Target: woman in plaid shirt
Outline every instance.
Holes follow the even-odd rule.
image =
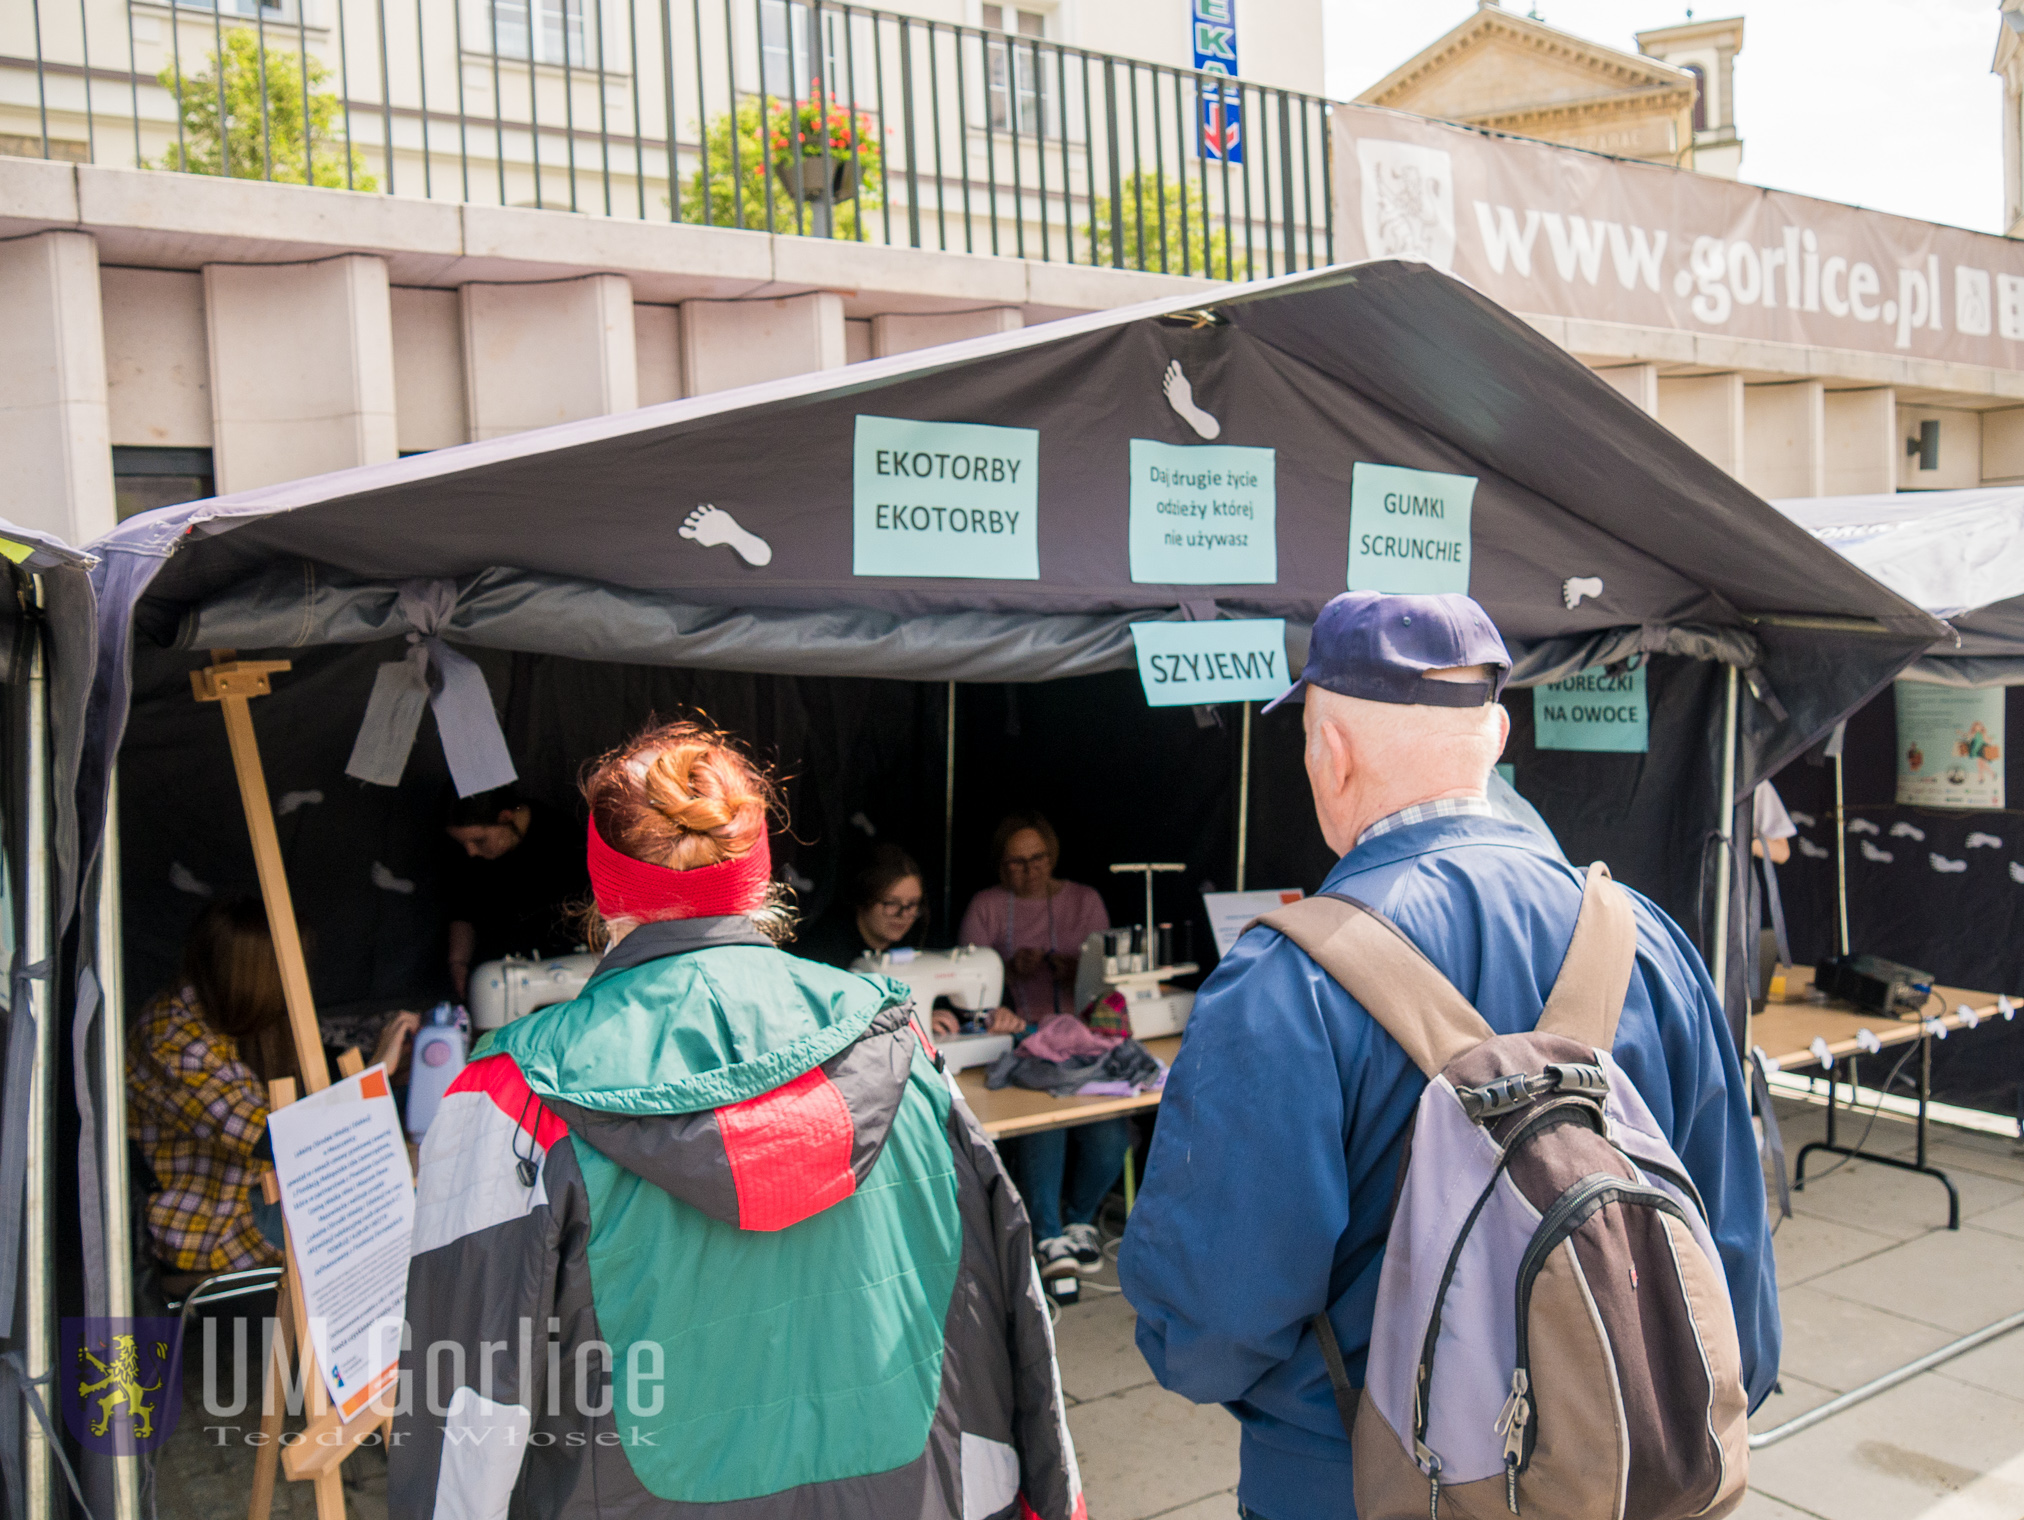
[[[263,906],[253,900],[214,904],[200,917],[186,946],[181,984],[148,1003],[128,1035],[129,1133],[145,1154],[159,1188],[149,1199],[147,1213],[154,1255],[177,1272],[213,1272],[281,1262],[281,1218],[253,1190],[270,1163],[255,1156],[268,1120],[267,1082],[298,1075],[279,972]],[[389,1021],[373,1060],[398,1061],[403,1040],[417,1022],[406,1012]]]

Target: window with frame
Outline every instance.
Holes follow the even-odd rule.
[[[800,100],[809,98],[816,82],[820,81],[829,100],[861,105],[876,95],[871,85],[874,41],[870,19],[827,8],[821,12],[820,45],[818,49],[814,8],[802,0],[761,0],[759,12],[762,88],[769,97]]]
[[[596,62],[585,22],[585,0],[491,0],[491,23],[495,49],[498,57],[574,67],[596,67]]]
[[[1058,135],[1044,51],[1037,45],[1046,35],[1046,13],[1006,5],[986,4],[981,6],[981,26],[987,34],[985,45],[986,91],[989,126],[993,129],[1037,136]]]

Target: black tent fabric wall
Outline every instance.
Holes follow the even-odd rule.
[[[2024,810],[1994,812],[1904,807],[1896,804],[1896,707],[1886,694],[1849,718],[1844,748],[1850,933],[1853,948],[1930,971],[1946,986],[2024,995]],[[1832,765],[1799,762],[1786,766],[1773,781],[1799,829],[1791,861],[1777,870],[1794,957],[1804,965],[1833,952],[1836,922]],[[1934,1091],[1945,1100],[2015,1114],[2024,1085],[2024,1020],[1957,1032],[1934,1047]],[[2024,687],[2005,691],[2005,724],[2011,734],[2024,731]],[[2024,768],[2012,748],[2004,760],[2007,797],[2024,798]]]

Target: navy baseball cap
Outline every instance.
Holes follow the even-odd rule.
[[[1343,695],[1394,704],[1475,707],[1497,701],[1510,670],[1509,653],[1486,612],[1470,597],[1460,594],[1388,594],[1363,589],[1338,595],[1325,606],[1314,624],[1305,668],[1293,685],[1263,710],[1268,712],[1287,701],[1301,701],[1309,683]],[[1481,665],[1494,668],[1491,683],[1426,680],[1427,671]]]

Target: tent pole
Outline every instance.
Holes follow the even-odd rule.
[[[116,761],[109,779],[99,878],[97,977],[101,996],[101,1162],[104,1184],[107,1313],[117,1320],[133,1316],[132,1244],[130,1234],[125,1051],[127,1029],[123,977],[118,776]],[[120,1460],[113,1463],[115,1520],[136,1520],[139,1515],[139,1462]]]
[[[53,976],[45,966],[51,952],[47,798],[47,669],[42,624],[34,624],[28,696],[25,784],[25,855],[22,886],[23,908],[20,966],[44,966],[42,976],[23,979],[35,1027],[34,1055],[28,1094],[24,1232],[25,1322],[24,1329],[26,1376],[31,1381],[42,1379],[53,1370],[52,1231],[53,1178],[51,1153],[55,1047]],[[26,1443],[26,1513],[30,1520],[45,1520],[52,1515],[57,1466],[44,1426],[24,1409],[21,1423]],[[53,1419],[59,1418],[58,1384],[53,1379],[45,1385],[44,1403]],[[41,604],[39,576],[35,585],[35,603]]]
[[[1733,868],[1733,828],[1736,797],[1735,754],[1737,732],[1739,676],[1737,667],[1729,665],[1727,675],[1719,804],[1719,869],[1715,899],[1715,923],[1710,970],[1718,998],[1726,1013],[1727,975],[1729,952],[1729,917]]]
[[[947,684],[947,719],[945,761],[945,798],[943,872],[943,924],[951,925],[953,881],[953,833],[956,775],[956,697],[957,683],[952,679]]]
[[[1838,748],[1833,757],[1835,798],[1837,919],[1838,929],[1838,952],[1843,955],[1851,954],[1847,881],[1845,799],[1843,757]]]
[[[1252,703],[1248,700],[1242,703],[1236,851],[1235,890],[1242,892],[1246,889],[1248,856],[1248,822],[1251,766],[1252,720]]]

